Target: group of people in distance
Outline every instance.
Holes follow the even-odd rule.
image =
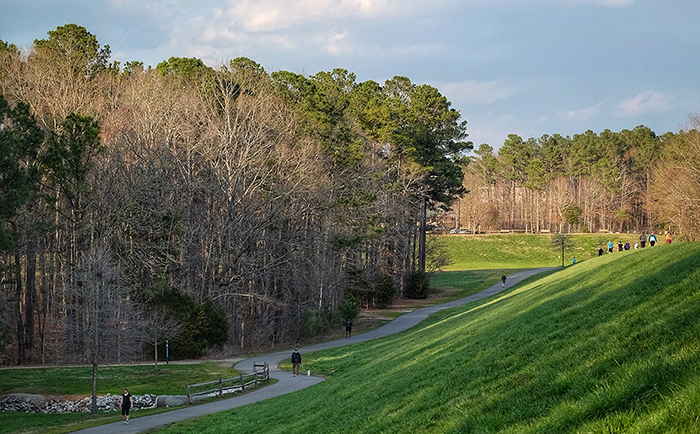
[[[653,231],[647,236],[644,232],[640,234],[639,238],[639,242],[634,244],[634,249],[645,248],[647,241],[651,247],[658,243],[657,237]],[[629,250],[632,248],[629,242],[625,242],[619,241],[617,244],[617,249],[619,252]],[[609,253],[613,253],[614,249],[614,245],[612,241],[609,241],[607,245]],[[666,231],[666,243],[669,244],[671,243],[671,236],[670,231]],[[602,256],[604,252],[602,246],[598,251],[598,256]]]

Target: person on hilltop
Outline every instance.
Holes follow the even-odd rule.
[[[604,252],[602,248],[603,247],[599,248],[598,252],[598,256],[602,256]]]
[[[621,252],[624,250],[624,246],[622,241],[619,241],[618,244],[618,251]]]
[[[649,236],[649,242],[650,246],[654,246],[655,245],[657,241],[657,237],[655,235],[653,230]]]
[[[645,247],[647,237],[645,232],[642,232],[639,237],[640,243],[640,247],[643,248]]]
[[[132,397],[127,388],[125,388],[123,394],[121,395],[120,406],[124,419],[123,423],[128,424],[129,422],[129,412],[131,407],[133,407],[133,402]]]
[[[352,319],[348,318],[345,323],[346,333],[346,338],[350,338],[352,333],[353,322]]]
[[[609,253],[612,253],[613,251],[613,243],[614,242],[610,241],[608,243],[608,249]]]
[[[666,234],[666,243],[669,244],[671,243],[671,236],[670,231],[667,231]]]
[[[624,246],[624,250],[626,251],[630,250],[631,246],[629,242],[625,242]]]
[[[301,355],[298,350],[298,348],[295,348],[295,349],[291,356],[291,361],[293,369],[293,376],[299,376],[299,369],[302,362]]]
[[[502,284],[502,288],[505,288],[505,286],[507,278],[505,274],[501,276]]]

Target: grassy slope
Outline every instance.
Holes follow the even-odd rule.
[[[491,299],[437,314],[410,331],[381,340],[305,355],[305,367],[327,376],[328,380],[310,389],[175,426],[158,432],[203,434],[234,431],[241,433],[388,433],[425,432],[554,433],[595,432],[700,433],[700,264],[700,243],[682,243],[598,258],[534,279]]]
[[[561,266],[560,251],[550,248],[551,235],[531,234],[508,234],[506,235],[451,235],[438,237],[439,241],[445,246],[452,262],[445,270],[458,270],[504,268],[527,268]],[[571,236],[576,246],[565,251],[565,265],[571,264],[573,255],[580,261],[597,257],[597,251],[601,246],[607,252],[607,242],[612,240],[617,251],[617,241],[629,241],[632,247],[638,238],[638,234],[575,234]]]

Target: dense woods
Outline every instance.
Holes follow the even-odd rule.
[[[151,69],[138,62],[110,63],[110,50],[84,28],[73,24],[57,28],[25,51],[3,41],[0,50],[0,107],[2,118],[3,173],[2,250],[2,363],[33,363],[125,361],[153,357],[154,348],[170,339],[170,357],[195,357],[223,345],[242,350],[276,346],[322,330],[345,315],[354,315],[360,305],[386,304],[410,292],[412,277],[424,282],[419,260],[422,241],[417,229],[424,211],[447,206],[462,189],[460,160],[471,145],[466,139],[466,124],[437,89],[398,76],[381,85],[374,82],[357,83],[353,73],[339,69],[308,76],[282,71],[268,73],[251,59],[239,58],[211,68],[198,59],[170,58]]]
[[[568,138],[555,134],[526,139],[511,133],[497,152],[488,144],[479,145],[465,170],[464,187],[471,192],[456,202],[450,213],[438,216],[445,228],[460,227],[476,232],[502,230],[538,233],[543,232],[670,232],[680,239],[698,240],[697,208],[700,197],[698,129],[700,122],[693,118],[690,130],[676,134],[668,132],[660,136],[644,125],[619,132],[606,130],[598,134],[588,131]]]
[[[644,126],[617,133],[588,131],[572,138],[555,135],[530,140],[511,134],[495,155],[493,146],[482,144],[470,158],[465,122],[438,89],[397,76],[381,84],[371,81],[357,83],[355,75],[343,68],[308,76],[284,71],[269,72],[251,59],[239,58],[211,67],[194,58],[171,58],[150,69],[139,62],[110,62],[110,49],[84,28],[71,24],[57,28],[25,50],[0,40],[0,240],[2,284],[0,295],[0,363],[93,363],[150,359],[163,353],[164,340],[170,339],[171,358],[196,357],[220,347],[241,351],[277,346],[320,331],[365,306],[389,304],[395,297],[424,296],[430,246],[424,238],[426,220],[454,215],[456,225],[477,231],[491,229],[574,231],[671,229],[680,236],[696,240],[700,158],[698,134],[695,129],[659,136]]]

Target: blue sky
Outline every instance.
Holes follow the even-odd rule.
[[[469,138],[477,146],[485,142],[498,149],[510,132],[527,138],[557,133],[567,135],[593,131],[630,129],[642,124],[661,134],[686,127],[689,115],[700,113],[700,0],[241,0],[2,0],[0,7],[0,39],[25,48],[62,24],[77,23],[96,35],[101,45],[110,44],[113,61],[139,60],[152,66],[169,57],[199,57],[210,67],[242,55],[259,63],[269,72],[281,70],[310,74],[342,67],[356,74],[358,81],[374,80],[380,83],[396,75],[408,76],[414,83],[435,85],[453,104],[468,123]]]

